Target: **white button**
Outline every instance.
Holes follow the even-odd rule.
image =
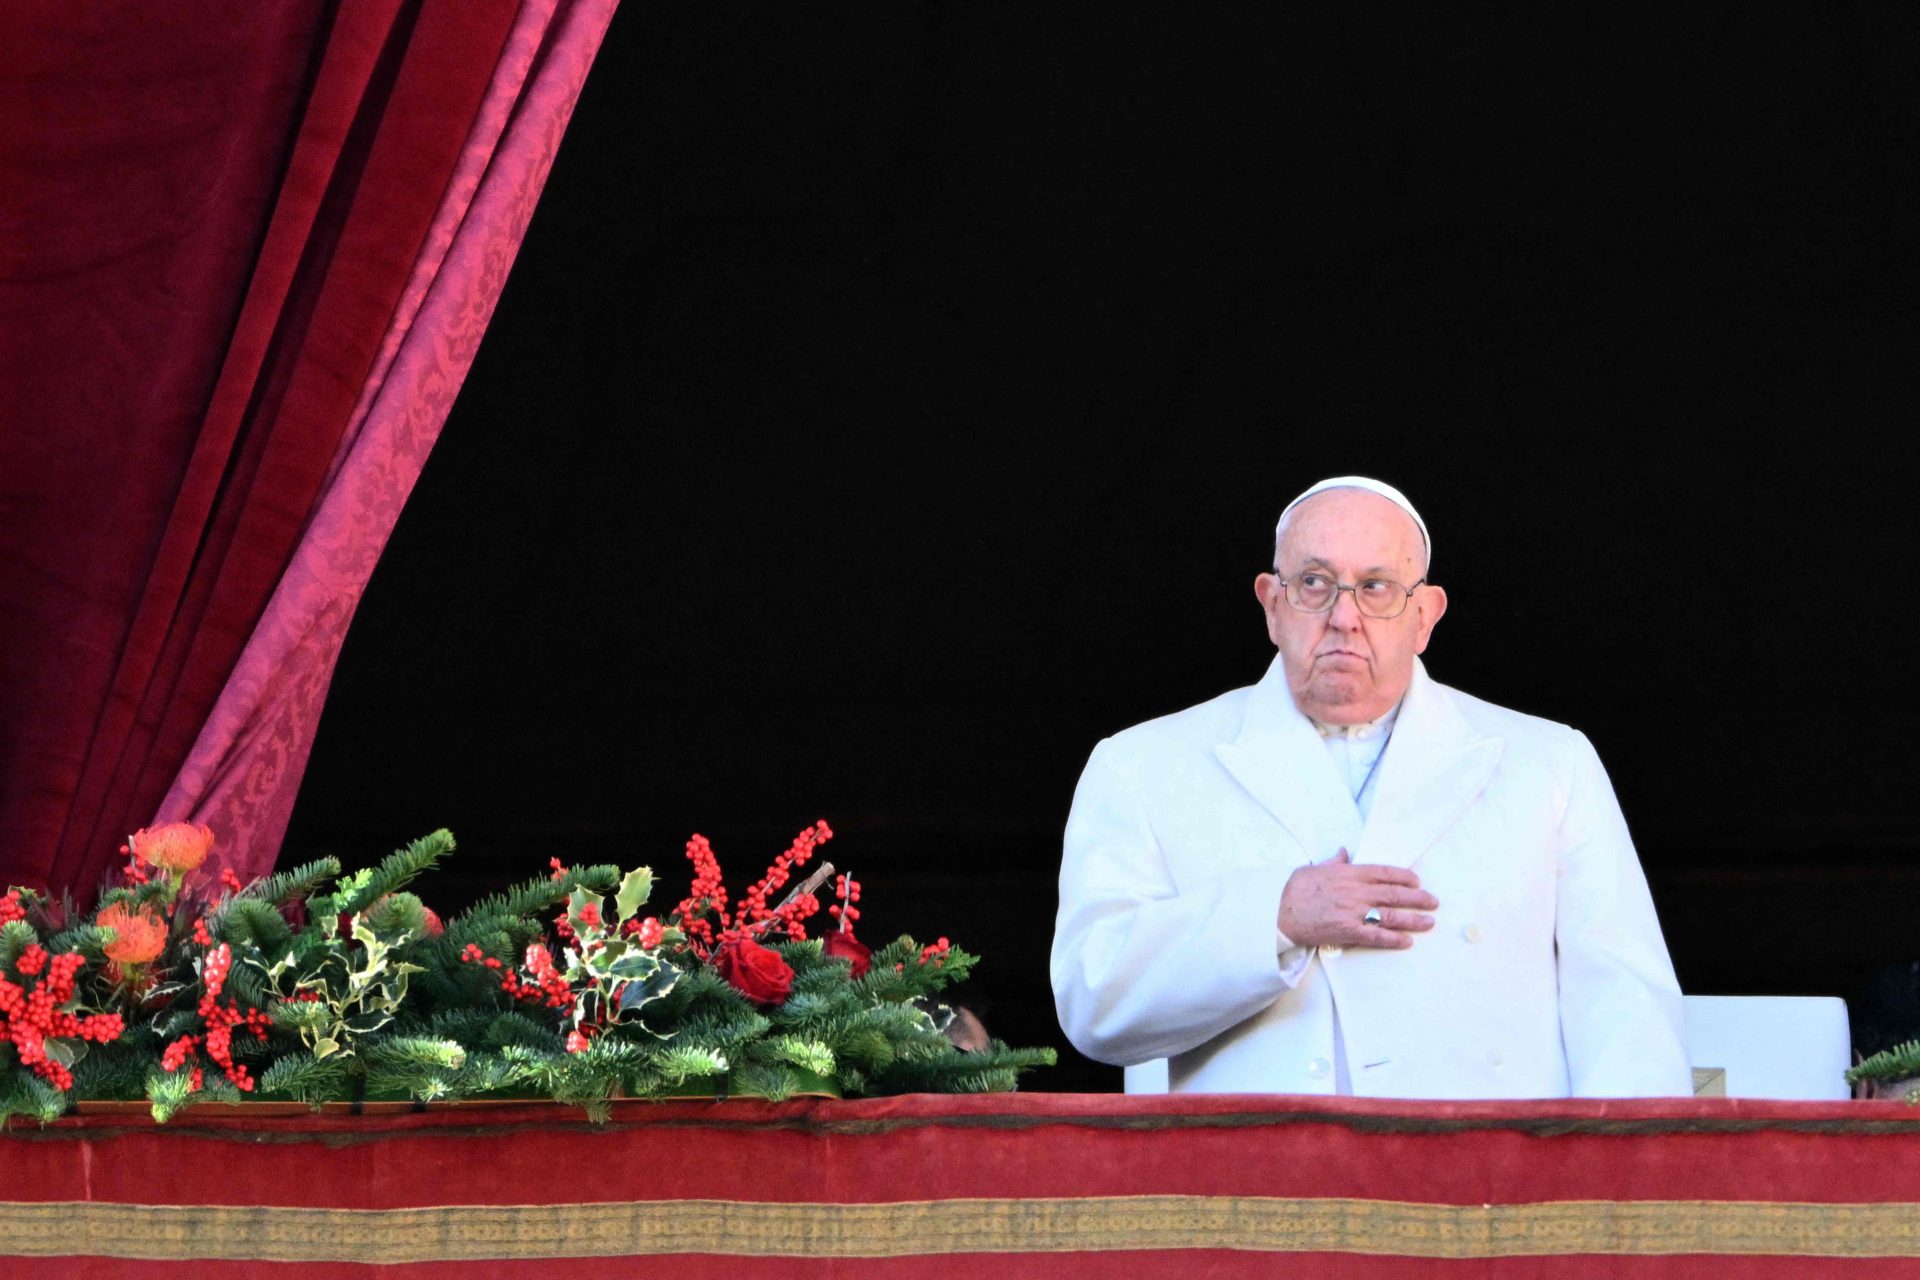
[[[1487,1055],[1487,1061],[1489,1066],[1497,1069],[1503,1065],[1503,1058],[1500,1052],[1496,1050],[1490,1050]]]
[[[1470,944],[1479,942],[1482,936],[1481,929],[1477,924],[1469,923],[1462,928],[1462,937]]]
[[[1321,955],[1328,957],[1339,957],[1343,952],[1343,947],[1336,945],[1328,945],[1320,947]]]
[[[1331,1065],[1325,1058],[1315,1058],[1308,1064],[1308,1074],[1312,1077],[1317,1079],[1326,1077],[1331,1069]]]

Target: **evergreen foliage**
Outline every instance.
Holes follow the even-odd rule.
[[[28,946],[38,941],[38,936],[32,925],[17,919],[0,927],[0,969],[13,970],[22,951]]]
[[[61,954],[78,950],[92,963],[100,963],[104,958],[104,949],[112,940],[112,931],[90,924],[80,924],[65,929],[54,935],[45,945],[50,953]]]
[[[43,1124],[58,1118],[67,1109],[68,1097],[64,1091],[56,1089],[34,1076],[17,1070],[0,1077],[0,1125],[16,1115],[36,1120]]]
[[[338,858],[325,857],[287,870],[275,873],[244,888],[235,897],[239,899],[257,900],[273,906],[280,906],[318,893],[324,884],[340,875],[342,868]]]
[[[291,947],[293,930],[279,910],[266,900],[251,898],[235,898],[228,901],[212,926],[215,937],[257,951],[265,960],[277,959]]]
[[[1846,1078],[1851,1083],[1867,1080],[1897,1081],[1920,1076],[1920,1039],[1897,1045],[1872,1055],[1847,1071]]]
[[[179,875],[120,886],[102,897],[165,923],[163,952],[125,968],[104,961],[108,930],[29,898],[29,918],[0,926],[0,971],[30,986],[48,967],[19,976],[16,963],[55,918],[76,921],[45,942],[50,954],[78,951],[89,963],[66,1008],[79,1017],[117,1011],[124,1022],[118,1037],[96,1045],[63,1031],[58,1054],[73,1069],[73,1095],[21,1064],[10,1043],[0,1042],[0,1116],[55,1117],[73,1097],[146,1100],[160,1122],[199,1102],[253,1098],[321,1103],[386,1097],[431,1101],[489,1095],[559,1099],[603,1120],[613,1098],[877,1093],[1011,1089],[1019,1071],[1053,1061],[1051,1049],[959,1051],[941,1033],[950,1014],[934,997],[969,971],[976,959],[942,941],[929,949],[904,936],[880,949],[861,978],[814,940],[767,943],[792,972],[786,998],[764,1005],[735,988],[708,962],[715,938],[691,939],[677,918],[641,917],[652,873],[606,865],[564,867],[479,901],[435,935],[436,921],[407,885],[454,849],[451,834],[439,830],[350,875],[329,857],[259,880],[232,893],[182,898]],[[286,906],[304,900],[309,923],[294,928]]]
[[[369,876],[335,901],[333,909],[342,915],[361,912],[388,894],[397,892],[454,850],[455,842],[452,833],[443,828],[413,841],[389,855],[373,868]]]

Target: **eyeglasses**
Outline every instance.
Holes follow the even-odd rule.
[[[1333,610],[1340,592],[1351,592],[1357,609],[1364,615],[1378,620],[1390,620],[1403,614],[1413,591],[1426,583],[1424,577],[1408,588],[1394,580],[1376,577],[1365,578],[1354,584],[1341,584],[1327,574],[1309,570],[1301,573],[1291,580],[1278,579],[1285,589],[1287,602],[1295,610],[1312,613],[1325,613]]]

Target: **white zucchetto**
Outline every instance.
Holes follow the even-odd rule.
[[[1277,542],[1288,514],[1305,500],[1328,490],[1347,488],[1361,489],[1386,499],[1401,509],[1414,521],[1422,537],[1429,570],[1431,566],[1432,553],[1431,538],[1424,520],[1406,497],[1396,488],[1383,482],[1362,476],[1351,475],[1322,480],[1301,493],[1286,506],[1276,524],[1275,535]]]

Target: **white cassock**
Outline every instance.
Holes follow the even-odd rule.
[[[1061,1026],[1083,1054],[1120,1065],[1167,1057],[1173,1091],[1294,1093],[1443,1098],[1691,1095],[1679,990],[1639,863],[1605,772],[1586,737],[1565,726],[1495,706],[1432,681],[1419,662],[1376,761],[1365,733],[1332,750],[1293,702],[1277,657],[1261,683],[1119,733],[1096,746],[1081,778],[1067,827],[1051,973]],[[1346,847],[1355,862],[1411,867],[1440,904],[1434,927],[1405,950],[1300,948],[1277,936],[1278,903],[1291,872]]]

